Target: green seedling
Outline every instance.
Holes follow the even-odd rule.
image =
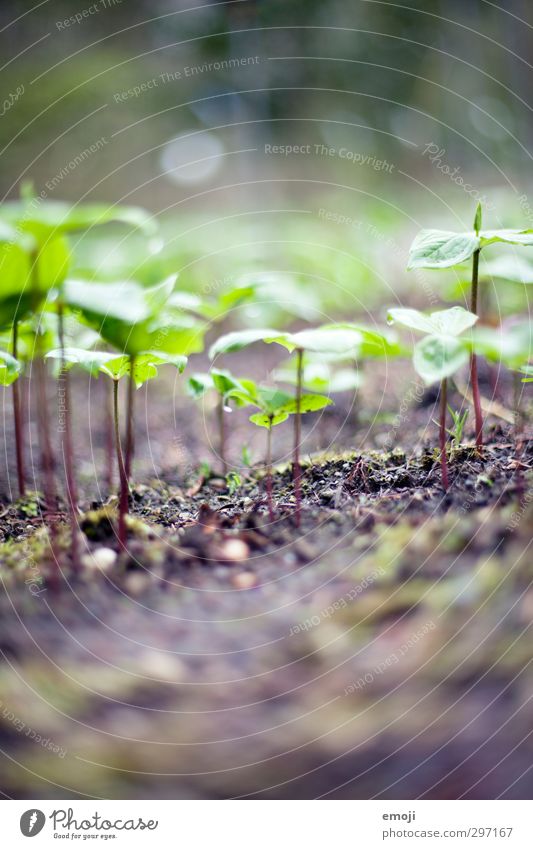
[[[408,269],[422,268],[435,269],[447,268],[458,265],[468,260],[472,259],[472,273],[470,310],[473,314],[478,315],[479,260],[481,250],[490,245],[498,243],[527,246],[533,246],[533,229],[510,229],[482,230],[482,206],[478,204],[474,220],[473,230],[462,233],[436,230],[422,230],[411,245]],[[474,401],[476,445],[480,450],[483,440],[483,420],[477,372],[477,354],[472,350],[470,357],[470,379]]]
[[[460,338],[463,333],[474,326],[478,316],[458,306],[449,309],[438,311],[427,315],[415,309],[395,308],[389,310],[388,319],[392,322],[396,322],[408,328],[424,334],[424,338],[414,346],[413,361],[415,370],[427,385],[440,382],[440,451],[443,489],[448,490],[449,481],[446,452],[447,379],[468,361],[471,348],[467,339]]]
[[[232,497],[242,484],[242,480],[239,474],[233,471],[226,474],[225,478],[228,489],[230,495]]]
[[[1,225],[15,230],[16,237],[6,246],[0,259],[0,269],[3,273],[7,252],[7,265],[13,262],[13,256],[18,255],[19,272],[11,277],[7,296],[0,311],[9,316],[12,324],[13,346],[16,353],[18,338],[18,322],[29,312],[38,316],[50,294],[55,291],[55,309],[57,313],[59,345],[64,350],[64,310],[63,287],[71,262],[71,253],[67,235],[115,221],[153,233],[156,226],[151,217],[140,209],[127,207],[112,207],[94,204],[74,206],[62,202],[46,201],[35,195],[28,184],[23,187],[21,200],[4,204],[0,210]],[[46,403],[44,350],[40,347],[35,358],[35,376],[37,385],[38,427],[46,504],[48,515],[53,510],[55,500],[54,461]],[[65,413],[63,449],[71,530],[71,553],[73,568],[77,569],[77,527],[76,506],[77,500],[73,450],[69,379],[65,375],[63,391]],[[17,457],[20,490],[24,491],[23,450],[20,442]],[[15,389],[13,399],[15,420],[20,422],[20,400]],[[26,260],[22,261],[21,250],[26,254]]]
[[[49,351],[45,357],[62,362],[63,369],[68,370],[76,364],[95,378],[101,373],[111,379],[113,388],[113,415],[115,448],[121,489],[120,494],[122,508],[126,491],[126,509],[131,463],[131,454],[127,463],[124,458],[120,433],[120,421],[118,397],[119,382],[123,378],[127,378],[129,388],[132,384],[139,390],[147,381],[158,377],[158,366],[170,364],[176,367],[181,374],[185,368],[187,361],[185,356],[166,354],[162,352],[139,352],[133,360],[130,356],[107,352],[96,351],[68,347],[68,348]],[[128,411],[133,418],[132,400],[128,392]],[[125,532],[124,516],[121,523],[122,534]],[[121,542],[126,540],[121,536]]]
[[[226,453],[226,431],[225,412],[231,412],[231,408],[228,404],[229,393],[233,390],[243,388],[241,382],[228,371],[213,368],[209,373],[195,373],[188,379],[187,390],[189,394],[196,399],[203,397],[208,391],[213,390],[218,395],[217,410],[217,415],[219,435],[219,453],[222,464],[223,475],[227,475],[228,467]]]
[[[135,373],[142,356],[150,352],[168,362],[170,357],[181,358],[202,350],[205,327],[186,315],[166,317],[166,304],[174,289],[177,275],[174,275],[156,286],[145,288],[133,281],[102,283],[67,279],[63,287],[63,297],[66,305],[77,312],[111,346],[126,358],[128,382],[124,463],[119,468],[120,475],[119,540],[123,546],[126,541],[126,518],[128,506],[129,481],[133,459],[134,401]]]
[[[267,500],[270,520],[274,519],[274,511],[272,493],[272,428],[286,421],[291,415],[299,415],[303,413],[317,411],[331,404],[331,400],[324,396],[316,394],[304,394],[297,397],[292,396],[275,388],[258,385],[250,380],[242,380],[240,388],[230,390],[227,397],[234,400],[241,406],[254,406],[259,412],[250,415],[250,421],[259,427],[263,427],[267,430],[266,475]]]
[[[327,325],[318,328],[300,331],[293,334],[270,329],[252,329],[227,334],[216,341],[209,351],[212,360],[219,355],[237,351],[249,345],[259,341],[279,344],[292,354],[296,354],[296,388],[294,421],[293,473],[296,507],[296,524],[300,525],[301,509],[301,475],[300,460],[301,428],[301,415],[304,411],[300,408],[303,384],[304,354],[308,352],[318,354],[335,354],[355,358],[364,337],[362,332],[349,327]]]
[[[448,410],[452,418],[453,426],[452,428],[447,428],[447,432],[450,436],[452,441],[452,448],[456,448],[459,447],[462,441],[464,430],[469,413],[468,409],[461,413],[461,411],[456,411],[448,404]]]

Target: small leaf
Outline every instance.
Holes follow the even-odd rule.
[[[529,321],[523,321],[507,326],[503,326],[499,328],[480,327],[475,329],[472,342],[474,351],[492,361],[505,363],[509,368],[516,369],[533,356],[533,327]]]
[[[533,229],[527,229],[522,230],[514,229],[500,229],[498,230],[487,230],[480,233],[482,247],[498,242],[503,243],[516,245],[529,246],[533,246]]]
[[[266,339],[277,335],[278,331],[266,328],[237,331],[226,334],[219,338],[211,347],[209,351],[209,358],[213,359],[221,354],[229,353],[237,351],[259,341],[266,341]]]
[[[317,411],[333,404],[331,399],[325,396],[316,394],[305,394],[301,396],[299,408],[301,414]],[[298,413],[298,405],[297,400],[294,398],[282,406],[281,409],[291,415]]]
[[[6,352],[0,350],[0,385],[7,387],[16,381],[20,374],[21,370],[21,364],[13,356]]]
[[[481,245],[480,237],[473,233],[457,233],[448,231],[432,230],[423,230],[416,237],[410,249],[408,265],[408,269],[421,268],[444,268],[453,266],[463,262],[470,258]]]
[[[189,379],[187,383],[187,393],[196,399],[201,398],[208,391],[214,388],[212,377],[209,373],[194,373]]]
[[[482,207],[481,202],[478,202],[475,215],[474,222],[474,232],[479,235],[482,225]]]
[[[275,337],[264,339],[269,343],[274,342],[281,345],[291,352],[297,349],[317,353],[326,353],[343,354],[347,356],[356,356],[363,338],[362,334],[357,330],[344,326],[325,326],[313,329],[305,330],[292,334],[281,334]]]
[[[476,323],[478,317],[458,305],[451,308],[434,312],[428,315],[414,309],[402,308],[393,308],[389,310],[388,317],[389,321],[396,321],[409,328],[433,335],[445,335],[458,336]]]
[[[269,429],[274,426],[281,424],[289,418],[289,413],[285,412],[281,412],[270,416],[263,413],[252,414],[249,418],[250,421],[259,426]]]
[[[429,336],[417,343],[414,350],[413,363],[416,371],[428,386],[429,385],[452,375],[469,360],[469,353],[465,343],[459,339],[449,336]]]

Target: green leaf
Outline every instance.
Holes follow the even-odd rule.
[[[459,305],[451,308],[434,312],[428,315],[414,309],[404,308],[391,308],[388,313],[388,320],[397,322],[409,328],[428,334],[457,336],[474,325],[479,318]]]
[[[356,357],[363,337],[359,331],[340,325],[338,326],[325,326],[313,329],[305,330],[295,333],[279,334],[274,337],[264,339],[268,343],[277,343],[284,347],[290,352],[297,350],[302,350],[317,353],[330,353]]]
[[[533,382],[533,365],[525,365],[520,368],[520,372],[526,375],[522,380],[523,383]]]
[[[474,222],[474,232],[479,235],[482,225],[482,207],[481,202],[478,202],[475,215]]]
[[[21,364],[10,354],[4,351],[0,351],[0,385],[7,387],[16,381],[20,374],[21,370]]]
[[[276,414],[281,410],[286,408],[287,404],[291,402],[292,396],[274,387],[258,386],[256,392],[256,402],[261,409],[268,414]]]
[[[211,347],[209,351],[209,358],[213,359],[221,354],[232,353],[259,341],[266,341],[266,339],[277,335],[278,331],[266,328],[255,328],[246,330],[231,332],[220,337]]]
[[[529,246],[533,246],[533,229],[527,229],[521,230],[515,229],[501,229],[497,230],[488,230],[480,232],[481,244],[482,247],[495,243],[503,243],[515,245]]]
[[[259,426],[269,429],[286,421],[289,417],[289,412],[282,412],[274,415],[269,415],[261,413],[252,414],[249,418],[250,421]]]
[[[39,251],[37,256],[36,267],[36,272],[38,288],[41,293],[47,293],[50,289],[59,287],[66,278],[70,264],[70,259],[71,253],[67,240],[61,236],[47,241]]]
[[[214,388],[213,380],[210,373],[195,373],[189,377],[187,384],[187,393],[194,398],[198,400],[200,398],[208,391]]]
[[[469,352],[465,342],[451,336],[429,336],[416,344],[413,357],[413,363],[416,371],[428,386],[429,385],[452,375],[469,360]]]
[[[299,408],[301,414],[317,411],[333,404],[331,399],[322,395],[314,394],[305,394],[301,396]],[[286,412],[290,415],[298,413],[298,404],[296,398],[292,398],[291,400],[278,409],[282,411]]]
[[[158,231],[155,219],[146,211],[136,207],[111,206],[103,204],[89,204],[73,205],[59,201],[43,201],[37,196],[7,203],[3,205],[1,212],[3,218],[21,230],[31,233],[42,243],[52,236],[83,230],[114,222],[141,229],[146,235],[153,235]]]
[[[408,269],[423,268],[444,268],[453,266],[463,262],[470,258],[481,245],[480,237],[473,233],[459,233],[428,229],[420,232],[412,243],[409,254]]]
[[[480,272],[481,278],[494,278],[529,285],[533,283],[533,265],[519,255],[509,254],[504,254],[484,262]]]
[[[110,283],[100,283],[68,279],[63,286],[62,300],[71,308],[80,311],[87,322],[96,329],[105,340],[119,350],[131,355],[154,349],[173,354],[186,355],[203,350],[203,332],[190,317],[184,316],[178,326],[176,319],[165,323],[159,316],[165,305],[176,279],[175,275],[148,289],[133,281]]]
[[[73,347],[66,347],[63,351],[58,348],[52,350],[46,353],[45,358],[59,361],[64,360],[66,369],[75,365],[79,365],[85,370],[94,376],[98,374],[104,364],[111,360],[116,359],[116,353],[89,350]]]
[[[484,356],[489,360],[496,362],[502,362],[511,369],[516,369],[533,356],[533,327],[529,321],[522,321],[512,325],[496,328],[482,327],[476,328],[473,334],[472,345],[475,352]]]
[[[224,370],[212,369],[211,372],[212,381],[215,389],[221,396],[226,397],[231,390],[242,389],[242,386],[238,380],[232,376],[230,372]]]

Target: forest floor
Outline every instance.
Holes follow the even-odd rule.
[[[0,650],[0,740],[3,794],[18,798],[223,798],[243,796],[261,798],[530,798],[533,760],[533,649],[532,466],[531,433],[525,429],[517,449],[511,426],[490,419],[481,456],[468,441],[451,452],[451,490],[441,489],[432,393],[411,399],[400,419],[393,411],[406,386],[384,405],[371,396],[363,407],[381,411],[369,421],[355,420],[350,401],[305,424],[306,441],[314,450],[303,458],[301,525],[296,526],[289,452],[291,433],[280,428],[274,483],[275,517],[269,521],[261,463],[241,464],[234,492],[217,472],[217,462],[206,465],[199,421],[153,398],[150,430],[139,427],[128,549],[120,552],[116,536],[116,499],[93,474],[105,466],[105,437],[86,416],[77,433],[79,453],[89,442],[85,428],[92,427],[91,457],[78,466],[82,488],[79,537],[81,565],[75,572],[68,559],[67,528],[60,520],[52,542],[42,522],[40,500],[34,496],[11,504],[5,494],[0,520]],[[236,457],[244,441],[243,421],[237,418],[230,437]],[[81,409],[85,390],[79,386],[77,403]]]

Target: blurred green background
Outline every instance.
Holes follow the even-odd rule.
[[[428,274],[429,284],[403,275],[409,243],[420,226],[469,227],[478,198],[483,200],[487,225],[533,226],[533,202],[530,198],[531,78],[531,10],[525,0],[510,0],[503,9],[485,0],[396,3],[377,0],[240,0],[202,4],[193,0],[47,0],[39,3],[11,2],[1,8],[4,104],[0,127],[2,197],[16,196],[20,182],[31,176],[37,190],[52,198],[140,203],[159,215],[166,243],[158,263],[142,270],[143,249],[133,238],[96,249],[90,232],[76,245],[81,269],[105,278],[125,273],[148,278],[179,269],[183,287],[212,292],[248,274],[274,274],[280,286],[298,285],[315,308],[317,286],[321,291],[319,310],[368,311],[403,296],[407,286],[422,306],[430,306],[441,295],[442,280]],[[450,297],[457,296],[455,271],[450,277]]]

